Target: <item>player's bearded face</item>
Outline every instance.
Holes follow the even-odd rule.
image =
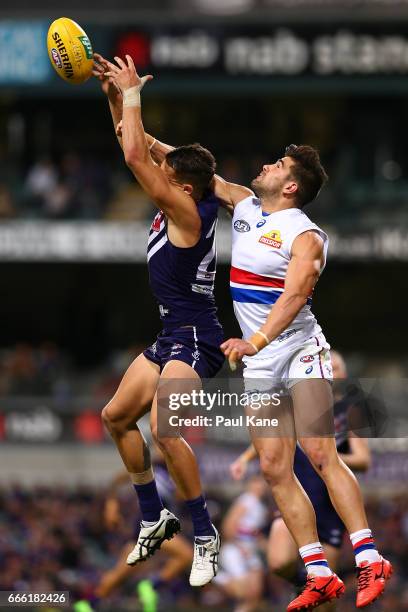
[[[290,180],[290,173],[289,169],[283,168],[279,162],[269,165],[264,165],[259,175],[252,181],[251,185],[256,194],[260,197],[271,196],[279,196],[282,192],[284,187]]]

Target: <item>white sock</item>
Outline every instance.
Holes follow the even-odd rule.
[[[376,549],[372,533],[370,529],[363,529],[349,535],[354,551],[357,566],[361,564],[363,561],[374,562],[380,561],[381,557]]]
[[[325,576],[331,576],[333,573],[329,567],[320,542],[316,542],[304,546],[299,549],[299,553],[305,564],[308,575]]]

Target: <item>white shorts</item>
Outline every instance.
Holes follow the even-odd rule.
[[[280,347],[280,350],[269,350],[266,356],[262,357],[263,350],[254,358],[249,357],[245,358],[244,376],[246,389],[250,389],[252,379],[257,379],[257,389],[262,390],[267,387],[271,388],[271,378],[274,382],[272,386],[287,389],[294,385],[300,379],[316,378],[332,380],[333,376],[330,352],[330,346],[321,332],[302,342],[293,342],[284,347]],[[265,383],[261,383],[259,379],[263,379]]]
[[[263,565],[255,545],[247,543],[238,543],[228,542],[221,547],[219,560],[220,566],[220,570],[215,580],[219,583],[224,583],[231,579],[242,578],[250,572],[254,570],[262,569]]]

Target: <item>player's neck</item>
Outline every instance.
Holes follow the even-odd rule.
[[[261,196],[260,199],[261,203],[262,211],[266,213],[272,213],[287,209],[296,208],[296,206],[293,200],[281,197],[265,196]]]

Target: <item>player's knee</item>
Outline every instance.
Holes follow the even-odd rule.
[[[152,428],[152,435],[154,440],[160,449],[163,453],[171,455],[177,446],[178,447],[179,437],[168,437],[160,436],[160,434],[156,426]]]
[[[126,424],[122,413],[114,403],[111,402],[103,408],[101,415],[102,420],[105,426],[110,433],[114,433],[120,432],[126,429]]]
[[[325,474],[328,467],[331,461],[335,458],[332,453],[330,448],[326,444],[318,442],[310,442],[302,443],[302,446],[308,458],[314,467],[322,476]]]
[[[261,451],[259,456],[260,458],[260,466],[264,477],[269,484],[276,484],[282,481],[286,477],[290,471],[289,467],[284,460],[280,453],[272,451]]]

